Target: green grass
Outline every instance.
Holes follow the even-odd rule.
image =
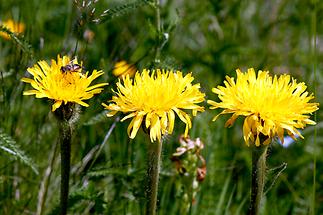
[[[58,54],[73,54],[78,43],[76,53],[88,70],[101,69],[106,73],[96,82],[109,82],[103,93],[89,100],[90,107],[83,108],[72,141],[72,167],[70,186],[70,214],[144,214],[147,150],[145,133],[140,130],[135,140],[129,140],[126,131],[129,122],[115,122],[114,118],[103,117],[103,107],[101,103],[111,99],[116,80],[111,71],[116,61],[125,60],[136,65],[138,69],[154,67],[156,41],[155,10],[153,4],[147,1],[132,1],[102,0],[88,8],[78,8],[73,1],[58,0],[46,1],[0,0],[0,20],[12,19],[26,23],[24,36],[8,40],[0,39],[0,214],[33,214],[37,211],[38,195],[47,168],[52,164],[52,173],[49,181],[44,214],[57,214],[58,209],[60,174],[59,152],[51,159],[59,133],[55,118],[50,110],[50,101],[22,95],[23,89],[31,89],[19,80],[27,75],[26,69],[40,60],[55,59]],[[319,27],[323,20],[323,2],[317,1],[315,8],[313,3],[299,0],[265,1],[239,1],[235,0],[221,1],[180,1],[170,0],[161,2],[161,33],[160,67],[180,69],[185,73],[192,72],[196,83],[200,83],[208,99],[216,100],[211,88],[221,84],[226,75],[235,75],[235,68],[269,69],[272,74],[289,73],[299,81],[306,83],[310,92],[315,92],[316,101],[322,103],[323,94],[323,65],[322,44],[323,28]],[[199,186],[199,190],[191,207],[190,214],[245,214],[248,209],[251,165],[251,150],[244,144],[241,131],[242,119],[238,120],[232,128],[227,129],[223,126],[228,117],[223,115],[215,122],[211,121],[215,111],[207,110],[195,118],[189,135],[193,138],[200,137],[206,146],[202,152],[207,164],[207,176]],[[323,121],[323,113],[320,109],[316,114],[317,127],[309,126],[303,132],[305,139],[300,139],[286,149],[277,143],[272,144],[267,162],[269,168],[279,167],[286,162],[287,166],[276,179],[263,202],[262,215],[289,214],[308,214],[315,205],[315,214],[323,214]],[[179,214],[183,206],[182,191],[187,191],[170,158],[178,145],[178,137],[184,130],[184,126],[177,122],[174,134],[168,137],[163,149],[158,204],[159,214]],[[96,33],[92,42],[84,40],[83,32],[87,29]],[[265,189],[269,187],[279,172],[280,168],[271,171]],[[313,205],[313,170],[316,174],[315,203]],[[311,41],[317,35],[316,53],[314,57]],[[106,142],[102,143],[110,128],[115,123],[115,127]],[[21,152],[20,154],[9,153],[3,147]],[[316,20],[317,27],[313,29],[313,15]],[[95,7],[95,15],[91,16],[90,12]],[[316,171],[313,164],[314,155],[316,160]],[[90,20],[101,19],[97,24]],[[107,8],[111,10],[101,16]],[[312,71],[315,64],[316,74]]]

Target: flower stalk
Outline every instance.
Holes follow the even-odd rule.
[[[23,95],[34,95],[38,98],[48,98],[53,101],[52,110],[58,121],[59,133],[58,143],[59,141],[61,152],[61,188],[60,197],[61,215],[67,214],[68,204],[69,183],[71,148],[72,127],[76,119],[75,103],[86,107],[90,106],[83,101],[92,98],[95,94],[99,94],[108,83],[102,83],[91,85],[94,80],[104,73],[101,71],[93,70],[91,73],[83,71],[83,62],[78,63],[77,58],[72,59],[68,56],[61,57],[58,55],[56,60],[52,59],[50,64],[43,60],[39,61],[33,66],[27,69],[27,70],[34,78],[22,78],[21,81],[29,84],[34,88],[23,92]],[[46,182],[44,182],[44,197],[41,197],[38,212],[41,213],[43,205],[43,201],[46,195]]]
[[[74,113],[74,105],[70,103],[62,106],[55,111],[56,118],[58,119],[59,133],[59,138],[61,157],[61,175],[60,198],[60,203],[61,215],[66,215],[67,213],[68,206],[69,184],[70,169],[71,149],[72,126],[70,120]]]
[[[252,170],[251,193],[251,198],[249,210],[249,214],[254,215],[258,215],[264,188],[266,169],[266,155],[268,147],[273,139],[278,137],[283,145],[285,132],[295,140],[297,136],[304,138],[298,129],[304,129],[306,125],[314,125],[317,123],[310,119],[310,115],[318,109],[319,104],[310,102],[315,96],[306,91],[307,87],[304,82],[297,83],[297,80],[287,74],[270,76],[269,71],[263,71],[259,70],[257,74],[254,69],[250,68],[247,72],[243,73],[238,69],[236,70],[237,76],[236,80],[232,77],[227,76],[223,86],[218,86],[211,91],[218,95],[220,102],[210,100],[206,101],[211,105],[210,109],[224,109],[220,113],[213,118],[214,122],[221,114],[233,114],[225,124],[226,128],[232,126],[237,118],[241,116],[245,117],[243,125],[243,133],[244,141],[248,147],[252,141]]]
[[[200,84],[191,84],[194,79],[190,73],[184,76],[180,71],[164,70],[158,69],[151,71],[145,69],[140,73],[136,73],[133,80],[128,75],[117,83],[117,90],[113,92],[116,94],[108,104],[102,103],[103,106],[108,110],[107,117],[111,117],[120,112],[126,114],[120,121],[122,122],[127,119],[132,118],[127,130],[128,136],[133,140],[136,136],[140,127],[149,135],[151,143],[148,144],[147,188],[146,195],[146,214],[152,215],[156,214],[156,208],[158,187],[159,175],[161,163],[162,139],[163,136],[172,134],[174,129],[176,115],[185,125],[184,137],[188,136],[189,130],[192,126],[191,116],[185,110],[192,110],[192,115],[196,116],[198,112],[203,112],[205,109],[197,104],[204,101],[205,94],[200,91]]]
[[[158,190],[159,176],[161,163],[162,141],[162,140],[151,143],[149,143],[148,155],[147,176],[147,185],[146,198],[147,202],[146,209],[146,215],[155,215],[157,210],[157,198]]]
[[[263,195],[264,188],[266,176],[266,157],[267,153],[268,145],[263,145],[259,147],[253,146],[252,149],[252,167],[251,188],[251,194],[249,210],[249,215],[258,215]]]

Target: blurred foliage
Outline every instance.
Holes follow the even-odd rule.
[[[36,165],[40,174],[36,175],[26,164],[12,159],[10,154],[0,151],[0,214],[34,214],[37,210],[40,188],[48,169],[52,168],[45,204],[45,214],[57,214],[59,193],[59,160],[57,155],[51,161],[58,130],[55,119],[50,111],[50,101],[21,95],[26,86],[19,80],[27,74],[26,69],[38,61],[54,59],[59,54],[77,55],[87,70],[102,69],[106,74],[98,80],[111,83],[103,93],[89,101],[90,107],[81,109],[82,113],[73,137],[70,206],[70,214],[143,214],[145,198],[146,136],[141,130],[135,140],[129,140],[126,131],[128,121],[121,123],[113,119],[104,118],[101,103],[111,99],[116,80],[111,73],[116,61],[125,60],[135,65],[139,70],[155,66],[191,72],[209,97],[216,100],[210,89],[221,83],[226,75],[234,75],[237,67],[244,69],[251,67],[270,70],[274,74],[289,73],[299,81],[307,83],[310,92],[316,92],[316,100],[322,104],[323,92],[323,29],[319,26],[323,21],[323,1],[317,1],[315,14],[314,1],[288,0],[258,1],[218,0],[195,1],[175,0],[161,0],[162,31],[160,35],[161,63],[154,62],[156,47],[155,7],[151,1],[112,0],[86,1],[85,5],[80,1],[53,0],[49,1],[31,0],[0,1],[0,20],[12,19],[26,23],[25,34],[7,41],[0,37],[0,130],[14,140]],[[205,145],[202,154],[207,163],[207,174],[191,207],[190,214],[244,214],[248,208],[251,164],[251,153],[243,141],[241,132],[242,120],[238,120],[232,128],[224,129],[225,115],[215,122],[210,122],[216,112],[207,110],[194,119],[190,137],[201,138]],[[268,158],[268,168],[281,167],[282,163],[287,163],[286,169],[280,173],[280,168],[270,172],[266,188],[271,187],[264,201],[262,214],[268,215],[283,214],[309,214],[313,182],[313,157],[317,155],[316,214],[323,214],[323,149],[323,113],[320,109],[316,115],[316,137],[313,126],[305,129],[303,133],[305,137],[285,148],[276,142],[272,144]],[[168,136],[163,151],[163,161],[158,200],[159,214],[177,214],[182,210],[181,199],[177,189],[179,181],[176,169],[170,158],[179,145],[178,137],[184,130],[183,125],[177,125],[174,135]],[[316,17],[317,53],[313,54],[314,21]],[[316,77],[312,68],[317,63]],[[107,135],[110,128],[114,125],[111,135]]]

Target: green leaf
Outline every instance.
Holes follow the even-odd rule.
[[[151,4],[151,2],[147,0],[139,0],[132,3],[128,3],[114,8],[105,10],[98,18],[93,20],[93,22],[98,23],[102,23],[108,21],[109,21],[114,18],[117,17],[124,15],[138,8],[148,4]]]
[[[20,149],[15,140],[13,140],[13,138],[5,133],[1,130],[0,131],[0,149],[1,149],[10,155],[15,159],[19,159],[20,160],[27,165],[37,174],[38,174],[38,170],[37,169],[30,158],[26,156],[24,152]]]
[[[111,167],[100,169],[94,170],[90,172],[87,173],[88,176],[93,177],[104,177],[113,175],[122,176],[126,176],[133,173],[133,172],[128,173],[128,169],[123,167],[118,166],[116,167]]]
[[[231,173],[229,173],[223,186],[222,192],[221,192],[219,201],[218,202],[215,214],[220,214],[224,213],[222,212],[225,208],[226,204],[225,198],[227,193],[228,193],[229,185],[231,178]]]
[[[100,213],[98,214],[103,214],[103,207],[106,203],[103,199],[103,194],[102,192],[98,192],[94,189],[95,185],[90,182],[90,184],[85,188],[83,187],[71,192],[68,199],[69,204],[69,208],[77,207],[78,204],[85,200],[91,201],[91,202],[95,204],[93,206],[96,212]],[[48,214],[49,215],[55,215],[60,213],[60,208],[61,208],[58,202],[55,205]]]

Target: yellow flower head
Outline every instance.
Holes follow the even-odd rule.
[[[265,137],[263,144],[269,144],[274,136],[278,136],[283,143],[285,130],[293,139],[295,134],[303,138],[297,129],[303,129],[308,124],[314,125],[316,123],[309,119],[312,112],[318,110],[318,103],[308,103],[315,97],[307,92],[305,83],[298,83],[287,74],[271,77],[268,71],[259,71],[257,77],[253,67],[247,73],[243,73],[238,69],[236,70],[237,74],[237,78],[236,82],[233,78],[227,76],[224,82],[225,87],[219,86],[211,91],[218,95],[221,102],[215,102],[210,100],[206,101],[211,105],[210,109],[215,109],[220,108],[225,109],[212,120],[216,120],[219,115],[224,114],[233,114],[230,119],[226,122],[226,126],[231,126],[239,115],[245,116],[243,128],[244,140],[249,147],[249,138],[256,146],[260,146],[260,135]]]
[[[88,104],[83,101],[92,98],[96,94],[100,93],[103,89],[102,87],[109,84],[105,83],[102,83],[90,86],[91,82],[104,73],[95,69],[90,76],[87,72],[82,74],[82,65],[79,65],[77,59],[71,60],[67,55],[62,57],[58,56],[57,61],[53,60],[51,61],[51,65],[48,65],[46,61],[40,61],[32,67],[27,69],[28,72],[33,75],[33,79],[27,78],[22,78],[22,82],[30,83],[34,89],[25,91],[22,93],[25,95],[35,95],[37,99],[46,97],[55,101],[52,107],[52,111],[54,111],[62,105],[62,103],[67,104],[68,102],[77,103],[88,108]]]
[[[200,92],[200,85],[191,83],[194,79],[190,73],[183,77],[181,71],[166,71],[157,69],[152,71],[152,73],[148,70],[144,70],[141,74],[137,72],[133,80],[127,75],[121,82],[120,78],[117,84],[118,92],[116,92],[117,96],[113,96],[110,105],[102,104],[105,108],[111,111],[107,115],[109,118],[118,112],[129,113],[120,121],[123,121],[129,118],[133,118],[127,129],[129,137],[133,139],[136,135],[141,123],[144,122],[145,127],[150,131],[150,138],[153,143],[156,139],[161,140],[161,136],[167,133],[170,134],[173,132],[175,117],[175,112],[186,125],[185,134],[186,137],[191,126],[191,120],[189,115],[181,109],[191,109],[194,116],[196,115],[198,111],[204,111],[204,108],[196,104],[204,101],[205,94]]]
[[[8,20],[2,23],[0,21],[0,25],[2,25],[12,32],[18,34],[24,32],[25,29],[25,25],[22,23],[17,23],[12,20],[13,19],[8,19]],[[0,32],[0,36],[4,38],[5,39],[10,39],[10,37],[7,33],[3,32]]]
[[[131,78],[132,77],[134,76],[136,72],[136,68],[132,65],[130,65],[125,61],[121,61],[116,63],[114,68],[112,72],[114,76],[122,78],[125,78],[128,74]]]

